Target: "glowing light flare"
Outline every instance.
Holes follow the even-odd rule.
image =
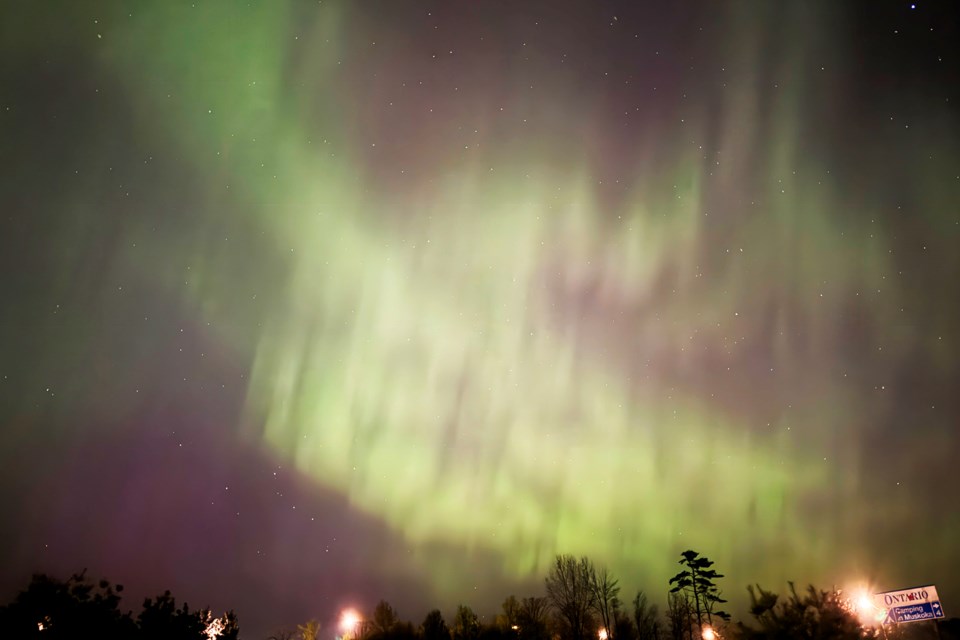
[[[354,633],[362,620],[360,615],[354,608],[349,608],[342,611],[339,620],[339,628],[344,635]]]
[[[846,608],[857,616],[862,625],[882,624],[886,619],[888,613],[887,609],[877,605],[875,600],[872,595],[872,590],[868,587],[858,587],[851,590],[852,597],[846,600]]]
[[[223,634],[226,629],[226,616],[220,617],[212,617],[212,614],[208,612],[208,619],[206,628],[204,630],[204,634],[209,640],[213,640]]]
[[[713,628],[707,626],[702,629],[702,636],[703,640],[717,640],[719,637]]]
[[[608,633],[606,629],[601,627],[598,632],[598,634],[599,640],[608,640]]]

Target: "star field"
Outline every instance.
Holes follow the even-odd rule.
[[[254,634],[386,598],[407,618],[463,602],[490,613],[508,593],[538,593],[549,561],[558,553],[584,554],[616,571],[625,587],[662,594],[681,549],[702,549],[726,573],[725,596],[742,607],[747,583],[872,581],[885,589],[934,582],[947,603],[960,597],[956,576],[960,504],[951,489],[958,446],[960,173],[957,15],[950,3],[582,2],[28,2],[0,8],[0,456],[4,592],[13,592],[32,571],[103,573],[146,595],[169,589],[238,613]]]

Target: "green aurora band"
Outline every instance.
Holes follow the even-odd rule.
[[[852,381],[846,317],[857,308],[872,340],[866,365],[880,379],[913,353],[947,370],[940,330],[953,320],[952,310],[937,312],[897,277],[894,231],[883,219],[891,206],[883,189],[845,184],[823,167],[823,150],[806,137],[841,69],[819,73],[812,52],[829,44],[804,39],[815,19],[798,8],[786,33],[770,36],[775,19],[759,10],[728,15],[731,67],[754,69],[691,99],[663,130],[645,134],[610,206],[587,147],[593,130],[587,97],[547,106],[515,89],[501,105],[476,100],[455,122],[489,124],[499,108],[580,122],[561,140],[516,120],[468,148],[444,154],[437,169],[382,180],[367,126],[389,69],[368,85],[352,76],[370,67],[353,43],[369,40],[350,3],[327,2],[307,21],[285,2],[201,4],[162,2],[141,3],[132,17],[119,8],[89,28],[104,31],[100,62],[127,87],[145,134],[174,145],[207,185],[206,203],[174,258],[147,228],[129,228],[118,269],[147,273],[197,309],[229,347],[252,358],[243,433],[316,482],[335,490],[403,536],[440,593],[465,588],[462,570],[432,565],[428,549],[439,544],[500,558],[503,571],[521,580],[542,573],[555,553],[572,552],[666,585],[679,549],[702,549],[740,579],[778,583],[786,577],[842,577],[865,567],[868,555],[858,542],[877,521],[860,495],[863,444],[887,402],[871,383]],[[931,229],[946,224],[927,185],[939,182],[919,170],[902,184]],[[891,498],[885,518],[908,519],[909,497]],[[946,527],[927,540],[932,552],[951,553]],[[932,250],[956,269],[957,258],[934,241]],[[773,59],[764,59],[774,36],[785,42]],[[564,78],[542,80],[561,94]],[[775,90],[765,85],[767,74],[783,79]],[[455,129],[437,115],[440,131]]]

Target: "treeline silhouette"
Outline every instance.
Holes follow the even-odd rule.
[[[336,630],[321,637],[318,621],[274,632],[272,640],[315,640],[341,633],[343,640],[775,640],[859,640],[867,637],[888,640],[960,640],[960,620],[930,621],[894,626],[877,624],[878,610],[858,611],[850,597],[837,590],[823,591],[812,586],[799,591],[791,582],[784,597],[755,585],[749,587],[751,620],[736,621],[720,607],[726,603],[718,582],[723,578],[710,559],[690,549],[679,556],[680,571],[668,581],[665,608],[662,613],[645,592],[639,591],[627,602],[622,601],[619,580],[605,567],[597,567],[587,558],[558,554],[544,581],[545,594],[525,597],[507,596],[494,620],[483,624],[470,607],[460,604],[449,626],[439,610],[430,611],[419,626],[402,620],[390,604],[381,600],[370,615],[353,630]]]
[[[723,577],[706,557],[688,549],[679,558],[680,571],[668,581],[664,612],[641,590],[627,602],[622,601],[619,580],[605,567],[597,567],[587,558],[558,554],[544,581],[545,594],[518,598],[512,595],[505,598],[499,614],[486,624],[468,605],[459,605],[449,625],[438,608],[430,611],[419,625],[403,620],[389,603],[382,601],[351,629],[326,630],[316,620],[274,631],[267,640],[388,640],[851,640],[869,638],[888,640],[960,640],[960,620],[928,621],[894,626],[877,624],[878,611],[859,610],[846,594],[809,587],[798,591],[791,582],[784,597],[756,585],[748,587],[751,620],[734,622],[720,607],[726,602],[718,583]],[[38,573],[10,604],[0,608],[0,638],[22,639],[97,638],[101,640],[237,640],[241,628],[233,611],[216,617],[209,608],[193,610],[185,603],[179,607],[170,592],[145,600],[138,615],[120,610],[122,586],[103,580],[94,585],[81,573],[62,581]]]
[[[239,633],[238,619],[232,611],[216,617],[209,608],[192,610],[186,602],[179,606],[169,591],[155,598],[147,598],[137,616],[119,609],[123,586],[102,580],[95,584],[87,580],[84,571],[64,581],[42,574],[35,574],[27,588],[20,592],[12,602],[0,609],[0,638],[52,640],[86,638],[101,640],[207,640],[214,637],[224,640],[237,640]]]

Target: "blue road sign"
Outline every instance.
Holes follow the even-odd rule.
[[[874,595],[875,606],[879,610],[886,610],[887,614],[884,624],[896,624],[935,619],[945,618],[935,585],[930,585],[902,590],[885,592]]]
[[[923,602],[895,607],[888,610],[888,622],[901,623],[940,618],[944,617],[939,600],[934,602]]]

